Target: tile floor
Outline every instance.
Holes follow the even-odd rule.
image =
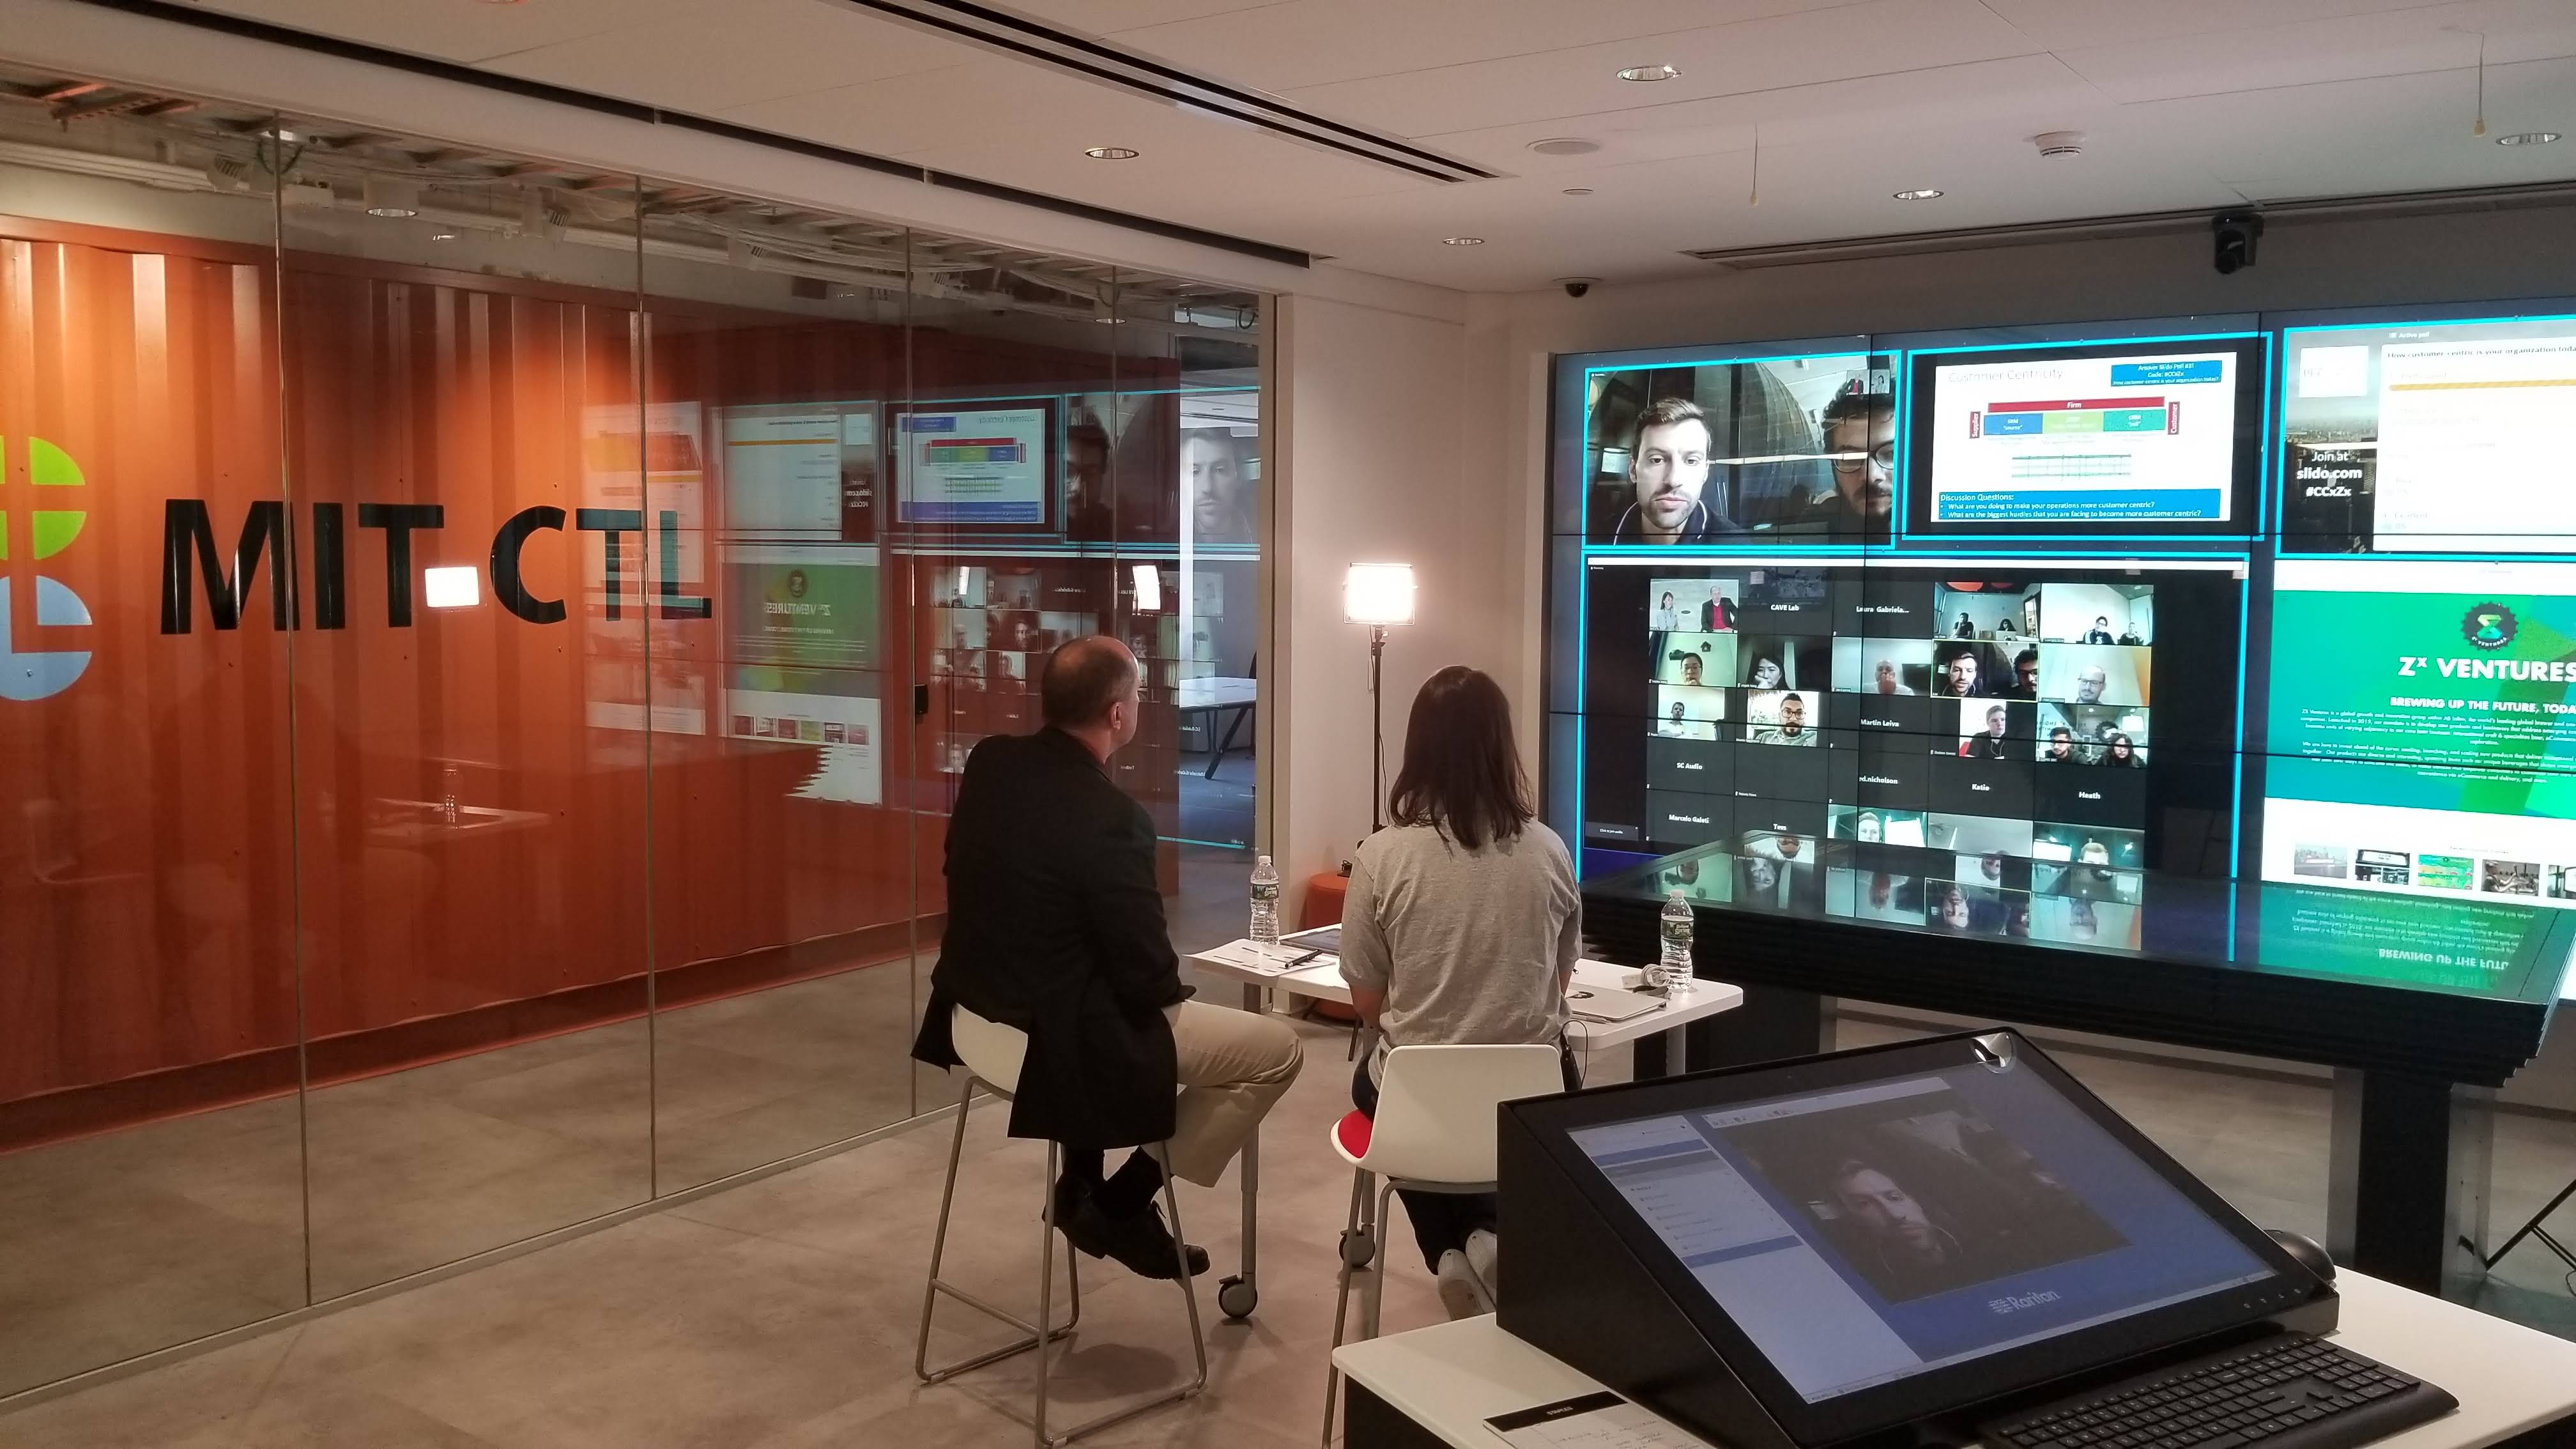
[[[651,1023],[621,1022],[311,1091],[303,1121],[292,1098],[258,1102],[0,1156],[0,1396],[333,1298],[893,1124],[952,1099],[944,1078],[907,1061],[915,994],[927,989],[928,957],[917,972],[903,959],[662,1013]],[[1185,845],[1170,923],[1175,940],[1198,943],[1239,934],[1248,853]],[[300,1186],[310,1165],[310,1222]]]
[[[912,1346],[948,1131],[939,1123],[486,1268],[0,1416],[0,1445],[14,1446],[586,1446],[1013,1445],[1026,1437],[1005,1411],[1025,1404],[1030,1381],[1025,1358],[928,1390],[911,1381]],[[1102,1449],[1144,1445],[1269,1449],[1313,1443],[1322,1408],[1334,1248],[1349,1188],[1322,1135],[1347,1103],[1343,1032],[1307,1025],[1308,1069],[1271,1121],[1263,1203],[1263,1300],[1252,1323],[1222,1324],[1204,1293],[1212,1368],[1209,1393],[1188,1405],[1150,1414],[1099,1437]],[[2327,1095],[2323,1088],[2084,1055],[2066,1057],[2080,1076],[2259,1221],[2321,1231]],[[1188,1363],[1174,1290],[1095,1264],[1085,1275],[1084,1327],[1060,1357],[1055,1402],[1076,1416],[1153,1389]],[[1033,1306],[1039,1150],[1003,1137],[999,1111],[972,1119],[950,1273],[1005,1303]],[[2519,1222],[2576,1164],[2576,1123],[2507,1114],[2498,1118],[2495,1222]],[[2567,1290],[2544,1253],[2524,1252],[2490,1286],[2490,1306],[2576,1334]],[[1186,1227],[1227,1272],[1239,1258],[1232,1180],[1215,1192],[1184,1191]],[[1390,1329],[1433,1321],[1439,1314],[1422,1267],[1399,1246],[1385,1296]],[[957,1355],[1000,1341],[1000,1329],[945,1308],[932,1338],[933,1355]],[[255,1186],[230,1201],[209,1187],[200,1195],[255,1221],[275,1195]],[[1889,1027],[1847,1021],[1846,1044],[1887,1038]],[[147,1306],[109,1301],[90,1310],[103,1325]],[[1625,1075],[1619,1053],[1592,1064],[1598,1080]],[[225,1152],[201,1146],[213,1182]],[[255,1151],[237,1165],[259,1179]]]

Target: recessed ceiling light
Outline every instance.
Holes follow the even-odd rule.
[[[459,239],[460,234],[453,230],[442,229],[431,233],[430,239],[435,242],[445,242]]]
[[[1564,189],[1562,194],[1576,197],[1593,195],[1596,189],[1589,187],[1573,187]]]
[[[1569,137],[1539,139],[1528,144],[1526,149],[1538,154],[1554,156],[1565,156],[1591,154],[1602,149],[1601,143],[1589,139]]]
[[[2561,139],[2561,133],[2550,131],[2538,131],[2507,135],[2496,138],[2496,143],[2505,146],[2540,145],[2553,143]]]
[[[1678,68],[1668,64],[1657,64],[1624,68],[1618,72],[1618,78],[1624,81],[1643,83],[1660,82],[1678,78],[1681,73]]]
[[[1921,188],[1901,191],[1892,194],[1895,200],[1916,201],[1941,198],[1944,194],[1940,189]]]
[[[1455,247],[1470,247],[1484,244],[1484,239],[1480,237],[1463,236],[1444,237],[1443,244]]]
[[[1086,148],[1084,154],[1092,159],[1109,160],[1124,160],[1137,158],[1140,153],[1135,149],[1116,146],[1097,146]]]

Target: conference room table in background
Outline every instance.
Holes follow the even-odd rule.
[[[1686,992],[1641,1015],[1617,1022],[1570,1021],[1566,1037],[1587,1072],[1592,1054],[1626,1044],[1658,1049],[1638,1053],[1638,1075],[1661,1076],[1683,1069],[1686,1027],[1741,1005],[1744,993],[1732,984],[1700,979]],[[1245,964],[1254,954],[1251,941],[1240,939],[1193,955],[1190,963],[1201,971],[1241,983],[1245,1010],[1265,1011],[1267,992],[1348,1006],[1352,1000],[1335,955],[1320,954],[1310,963],[1289,971]],[[1257,1304],[1257,1220],[1260,1131],[1243,1148],[1240,1164],[1241,1258],[1239,1272],[1220,1280],[1217,1303],[1228,1318],[1249,1317]],[[1572,989],[1623,990],[1624,968],[1587,960],[1577,964]]]
[[[1173,704],[1177,715],[1183,717],[1230,711],[1221,739],[1213,734],[1213,721],[1209,722],[1210,736],[1209,761],[1203,773],[1205,778],[1214,779],[1225,755],[1239,748],[1234,741],[1258,703],[1258,681],[1248,677],[1209,676],[1179,680]]]

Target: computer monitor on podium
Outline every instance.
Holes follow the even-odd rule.
[[[1505,1105],[1501,1170],[1503,1233],[1520,1244],[1501,1280],[1500,1325],[1697,1431],[1743,1447],[1907,1443],[1909,1427],[1968,1416],[2027,1394],[2243,1335],[2332,1328],[2334,1292],[2017,1035],[1995,1031]]]

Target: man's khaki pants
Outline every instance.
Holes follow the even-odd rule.
[[[1165,1163],[1173,1175],[1202,1186],[1212,1186],[1295,1079],[1302,1063],[1302,1045],[1292,1028],[1275,1017],[1188,1000],[1166,1008],[1177,1050],[1178,1081],[1177,1123]]]

